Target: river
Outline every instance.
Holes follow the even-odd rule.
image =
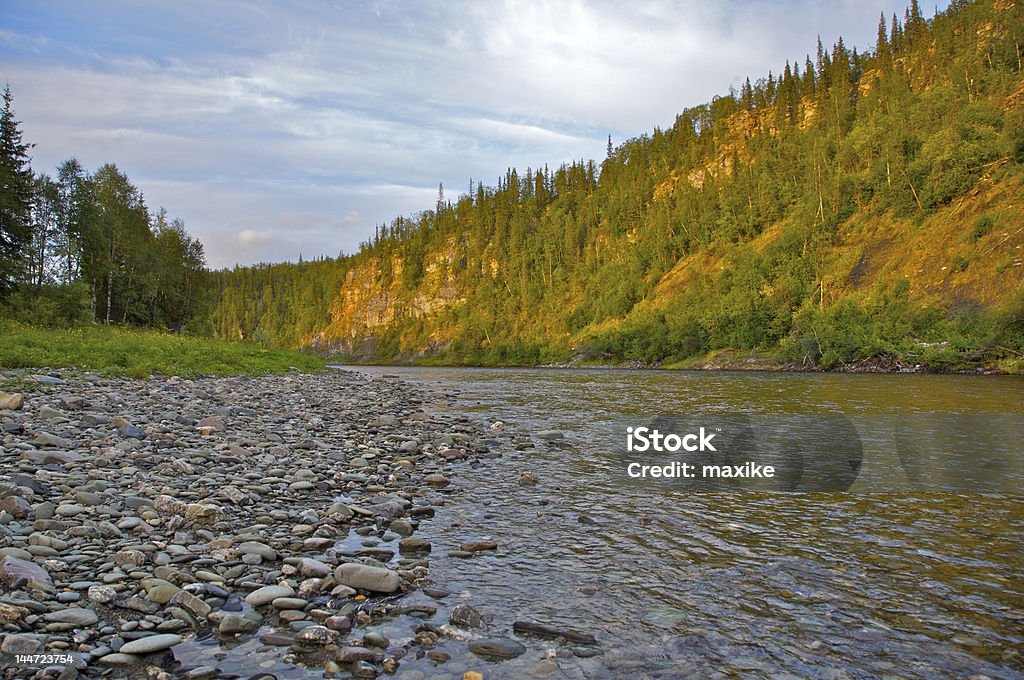
[[[522,657],[485,666],[485,677],[619,678],[748,677],[855,678],[1024,677],[1024,488],[1021,450],[1024,379],[1013,377],[697,372],[604,370],[355,367],[372,375],[396,375],[437,397],[427,408],[457,411],[488,424],[520,446],[504,445],[502,457],[475,469],[461,468],[436,517],[416,532],[436,545],[430,563],[437,587],[452,592],[445,605],[467,602],[488,618],[490,633],[512,637],[512,622],[526,620],[594,634],[600,653],[531,637]],[[839,417],[861,440],[855,478],[844,483],[845,492],[797,493],[682,490],[659,481],[629,480],[620,451],[625,422],[643,423],[660,414],[697,413],[751,413],[763,430],[774,418],[813,413]],[[458,640],[442,647],[454,657],[447,665],[406,658],[398,677],[461,677],[461,670],[482,665]],[[502,546],[493,554],[466,560],[445,553],[468,539],[496,539]],[[986,494],[973,492],[975,460],[987,460]],[[946,463],[929,459],[958,441],[974,444]],[[969,483],[960,488],[949,480],[954,463]],[[534,435],[547,429],[564,433],[564,439],[544,440]],[[899,427],[920,448],[900,448]],[[994,447],[1000,448],[996,468],[984,455]]]

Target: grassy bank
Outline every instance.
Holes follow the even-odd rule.
[[[294,367],[304,371],[321,370],[325,363],[317,357],[288,350],[262,348],[254,345],[117,327],[85,326],[64,329],[38,328],[7,320],[0,320],[0,369],[35,367],[74,368],[97,371],[109,375],[123,375],[144,378],[154,374],[177,375],[187,377],[199,375],[256,375],[285,372]]]

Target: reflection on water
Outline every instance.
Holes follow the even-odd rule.
[[[901,435],[911,441],[943,439],[944,414],[1021,414],[1024,380],[1010,377],[841,375],[397,368],[358,368],[427,384],[450,399],[433,407],[467,413],[485,422],[506,421],[523,442],[540,429],[564,431],[568,444],[533,439],[534,448],[503,447],[504,457],[476,470],[460,469],[455,477],[461,489],[448,495],[445,508],[418,533],[436,544],[430,563],[437,585],[453,593],[444,605],[468,602],[489,617],[492,632],[511,636],[511,622],[522,619],[594,633],[601,644],[601,655],[581,659],[554,642],[530,641],[527,655],[483,669],[487,678],[519,677],[538,672],[546,655],[558,666],[551,678],[755,676],[759,677],[1024,677],[1024,569],[1024,502],[1011,486],[998,493],[906,493],[923,462],[907,458],[908,446],[894,446],[894,433],[862,433],[865,460],[856,483],[893,493],[693,493],[649,483],[628,484],[617,449],[622,423],[666,413],[842,414],[851,420],[918,414]],[[459,641],[447,645],[455,665],[435,667],[427,661],[407,660],[401,666],[431,675],[481,666]],[[446,557],[446,552],[468,538],[494,538],[507,543],[496,554],[467,560]],[[995,433],[973,433],[977,442],[1005,445],[1019,419]],[[540,483],[521,486],[518,476],[528,469]],[[1020,456],[996,461],[1020,471]],[[957,421],[959,431],[970,427],[970,418]]]

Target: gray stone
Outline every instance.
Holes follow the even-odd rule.
[[[526,647],[517,641],[506,638],[484,638],[486,639],[473,640],[468,643],[469,650],[478,656],[488,659],[509,659],[514,658],[522,654],[526,651]]]
[[[375,647],[385,649],[390,645],[390,640],[383,635],[377,632],[372,631],[364,634],[363,641],[364,645],[368,647]]]
[[[57,377],[40,374],[31,374],[27,377],[42,385],[55,386],[66,385],[65,381]]]
[[[346,616],[337,615],[328,617],[324,622],[325,626],[333,630],[344,632],[350,631],[352,627],[351,620]]]
[[[222,619],[217,630],[223,635],[229,635],[252,632],[257,630],[262,626],[260,622],[242,615],[233,613],[227,613]]]
[[[98,664],[109,666],[128,666],[137,664],[142,662],[142,658],[137,655],[122,653],[109,653],[98,660]]]
[[[168,634],[160,634],[144,637],[125,643],[121,648],[120,652],[126,654],[147,654],[169,648],[182,642],[182,638],[179,635],[167,633]]]
[[[46,432],[38,432],[32,442],[35,446],[50,447],[61,449],[69,449],[73,447],[73,443],[69,440]]]
[[[47,571],[42,567],[30,561],[6,554],[0,561],[0,582],[10,589],[26,588],[30,589],[53,590],[53,582]]]
[[[6,512],[15,519],[23,519],[29,516],[33,511],[32,505],[25,499],[19,496],[12,496],[3,497],[0,501],[0,512]]]
[[[299,572],[303,577],[310,578],[322,578],[327,576],[332,572],[332,568],[323,562],[312,558],[301,558],[298,565]]]
[[[96,612],[90,609],[78,607],[69,608],[48,613],[44,617],[46,621],[52,622],[73,624],[80,627],[89,626],[97,623],[98,619]]]
[[[35,654],[42,648],[43,642],[35,636],[24,634],[7,634],[0,646],[0,652],[13,655],[24,655]]]
[[[388,569],[367,566],[361,564],[347,563],[339,566],[335,571],[335,578],[340,584],[352,587],[376,592],[391,593],[399,589],[401,580],[397,573]]]
[[[170,603],[179,606],[190,613],[198,617],[203,618],[207,617],[211,611],[211,606],[198,597],[182,589],[171,598]]]
[[[252,554],[258,555],[263,559],[269,561],[277,561],[277,552],[272,548],[263,543],[252,541],[245,541],[235,546],[235,548],[241,555]]]
[[[295,593],[293,589],[287,586],[273,585],[268,585],[249,593],[244,600],[251,605],[258,606],[269,604],[275,599],[292,597]]]
[[[51,464],[64,466],[79,462],[82,456],[72,451],[54,450],[33,450],[35,449],[22,452],[22,457],[34,463],[41,465],[49,465]]]
[[[47,420],[51,420],[65,418],[65,414],[49,406],[43,405],[38,409],[38,417]]]

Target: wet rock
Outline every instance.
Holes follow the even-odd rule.
[[[290,597],[280,597],[275,599],[270,603],[275,609],[284,610],[299,610],[304,608],[309,603],[305,600],[300,598]]]
[[[233,613],[228,613],[222,618],[218,628],[221,635],[231,635],[252,632],[257,630],[262,626],[260,622],[242,615]]]
[[[407,520],[401,519],[396,519],[390,523],[389,529],[400,536],[407,537],[411,535],[413,531],[411,524]]]
[[[505,638],[487,638],[483,639],[470,641],[467,645],[470,651],[479,656],[486,659],[509,659],[514,658],[522,654],[526,651],[526,647],[517,641]]]
[[[322,645],[330,644],[338,639],[338,633],[324,626],[316,625],[303,628],[294,636],[298,642]]]
[[[335,658],[339,663],[346,664],[355,663],[361,661],[375,662],[382,659],[383,655],[379,652],[362,647],[344,647],[340,649]]]
[[[531,675],[535,677],[545,677],[560,670],[559,664],[551,659],[543,659],[535,665],[531,671]]]
[[[479,540],[477,541],[469,541],[464,543],[460,546],[460,550],[468,552],[474,552],[497,549],[498,545],[497,541],[487,540]]]
[[[444,651],[435,649],[428,651],[426,657],[438,664],[445,663],[451,659],[451,656]]]
[[[472,607],[466,604],[457,604],[451,611],[449,617],[449,623],[464,628],[480,628],[485,624],[482,615]]]
[[[558,628],[536,623],[524,621],[516,621],[513,625],[513,629],[517,634],[526,635],[532,635],[552,639],[556,639],[560,638],[572,643],[592,645],[598,643],[593,635],[562,628]]]
[[[534,433],[534,436],[539,439],[547,441],[551,441],[563,439],[565,435],[561,431],[553,430],[542,430]]]
[[[351,620],[346,616],[331,616],[324,620],[324,625],[329,628],[341,632],[346,632],[352,629]]]
[[[430,542],[424,539],[416,537],[403,538],[399,543],[399,548],[402,553],[424,553],[432,551]]]
[[[274,646],[290,646],[294,644],[296,640],[293,636],[279,633],[270,633],[260,636],[260,642],[267,645]]]

